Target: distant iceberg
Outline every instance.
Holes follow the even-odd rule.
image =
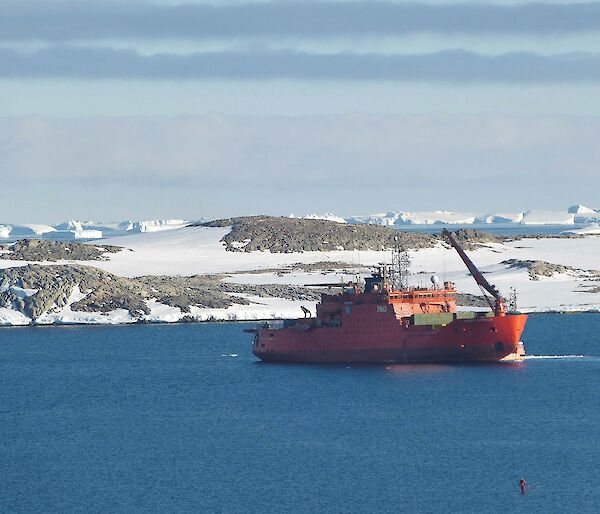
[[[472,213],[463,213],[441,210],[439,211],[421,211],[415,212],[401,211],[397,212],[393,211],[367,216],[354,216],[346,219],[347,222],[357,224],[363,223],[387,226],[394,226],[418,224],[418,225],[453,224],[474,224],[477,216]]]
[[[40,224],[0,224],[0,238],[9,239],[26,238],[30,237],[35,238],[68,240],[81,239],[95,239],[138,233],[155,232],[183,228],[192,222],[180,219],[149,220],[137,221],[104,222],[82,221],[73,219],[53,226]]]
[[[570,225],[575,223],[575,217],[572,213],[557,211],[543,211],[531,210],[525,212],[521,223],[527,225]]]
[[[154,232],[166,230],[171,230],[175,229],[182,228],[189,224],[190,222],[186,220],[172,219],[167,219],[165,220],[149,220],[137,222],[133,223],[133,231],[138,231],[142,233],[147,232]]]
[[[372,224],[397,228],[408,227],[447,225],[461,226],[480,225],[569,225],[586,226],[600,223],[600,211],[578,204],[570,206],[566,211],[528,210],[518,212],[478,213],[446,210],[424,211],[390,211],[366,215],[357,215],[344,218],[330,212],[319,214],[314,213],[301,216],[290,214],[290,218],[321,220],[353,224]],[[182,219],[144,220],[138,221],[128,220],[112,222],[88,221],[72,219],[55,225],[35,224],[20,224],[0,223],[0,239],[43,238],[41,239],[84,240],[107,238],[135,234],[159,232],[180,229],[194,223],[209,221],[205,218],[199,218],[194,221]]]
[[[568,211],[569,213],[578,214],[599,214],[598,212],[594,210],[579,204],[574,206],[569,207]]]
[[[52,226],[40,224],[22,224],[18,225],[11,225],[10,236],[39,236],[48,233],[52,232],[56,232],[56,229]]]
[[[19,237],[17,238],[32,237],[41,237],[47,234],[57,232],[56,228],[48,225],[38,224],[0,224],[0,237],[3,238]]]
[[[461,225],[484,224],[512,224],[535,225],[560,225],[587,224],[600,221],[600,212],[581,205],[572,206],[566,211],[529,210],[512,213],[498,213],[476,214],[469,212],[459,212],[443,210],[435,211],[392,211],[367,215],[353,216],[346,218],[346,222],[356,224],[363,223],[387,226],[418,225]]]
[[[510,213],[488,214],[476,218],[475,223],[484,224],[497,224],[518,223],[522,223],[524,216],[525,212],[520,212],[518,213]]]
[[[334,214],[330,213],[326,213],[322,214],[310,214],[303,216],[296,216],[293,214],[291,214],[287,217],[292,218],[307,219],[320,220],[333,221],[339,223],[347,223],[347,220]]]
[[[110,236],[115,235],[124,234],[153,232],[176,229],[184,227],[192,222],[180,219],[165,219],[163,220],[153,220],[133,221],[129,220],[117,222],[97,222],[91,221],[79,222],[84,229],[91,230],[99,230]]]
[[[574,214],[575,223],[580,224],[585,224],[596,223],[600,222],[600,211],[588,208],[582,205],[577,205],[569,208],[569,212]]]

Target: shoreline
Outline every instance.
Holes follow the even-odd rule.
[[[204,320],[193,320],[163,321],[137,320],[126,323],[79,323],[75,322],[69,323],[50,323],[6,324],[0,325],[0,329],[29,328],[45,328],[68,327],[112,327],[135,326],[159,326],[191,325],[200,324],[248,324],[275,321],[281,321],[288,318],[261,318],[263,319],[233,320],[218,319]],[[547,310],[549,311],[519,312],[531,316],[535,316],[552,314],[561,315],[580,315],[589,314],[600,315],[600,310],[583,310],[571,311]]]

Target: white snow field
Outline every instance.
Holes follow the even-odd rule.
[[[352,270],[309,273],[299,270],[275,274],[269,269],[291,267],[298,263],[312,263],[326,261],[347,263],[351,266],[371,266],[390,261],[390,252],[368,251],[341,251],[293,253],[285,254],[266,252],[227,252],[221,239],[229,232],[229,228],[190,227],[166,232],[126,236],[105,241],[132,250],[110,255],[108,261],[94,262],[93,265],[122,276],[159,275],[184,275],[262,270],[267,272],[232,276],[229,281],[244,283],[281,283],[293,285],[328,282],[346,282],[353,277]],[[596,277],[586,272],[573,271],[532,280],[525,268],[512,268],[500,263],[508,259],[539,260],[585,270],[600,270],[600,237],[591,235],[580,238],[526,238],[501,244],[491,244],[468,254],[493,283],[507,296],[511,286],[518,290],[520,308],[528,312],[600,310],[600,294],[585,292],[586,287],[600,287],[600,275]],[[468,273],[457,253],[447,245],[441,244],[434,248],[411,252],[414,285],[427,285],[431,274],[436,273],[442,278],[455,281],[460,291],[480,295],[480,290]],[[227,312],[216,309],[205,314],[216,319],[231,319],[232,312],[240,319],[255,319],[257,315],[255,306],[233,306]],[[274,315],[273,309],[289,310],[295,308],[297,315],[301,315],[300,302],[281,301],[277,306],[267,299],[260,299],[265,306],[259,309],[268,318]]]
[[[352,279],[359,265],[365,273],[368,267],[390,261],[392,253],[376,251],[345,251],[311,252],[281,254],[268,252],[227,252],[221,240],[231,228],[187,227],[172,230],[142,233],[103,240],[106,244],[122,246],[126,250],[109,256],[107,261],[82,261],[77,264],[97,267],[118,275],[129,277],[148,275],[185,275],[222,273],[231,274],[226,280],[239,283],[304,285],[308,283],[347,282]],[[489,245],[467,253],[490,281],[507,297],[511,286],[517,290],[519,307],[523,312],[566,311],[600,311],[600,293],[586,291],[600,286],[600,256],[600,236],[592,234],[577,238],[527,238]],[[411,251],[413,285],[429,285],[430,276],[435,273],[443,280],[449,279],[455,282],[460,292],[480,294],[479,289],[455,251],[447,245],[440,243],[434,248]],[[191,308],[191,315],[199,320],[250,320],[302,316],[301,304],[314,311],[314,302],[248,297],[253,303],[249,305],[234,305],[226,309]],[[69,306],[84,294],[77,290],[70,299],[67,306],[40,319],[39,323],[125,323],[134,321],[126,311],[120,310],[104,314],[73,312]],[[526,269],[511,267],[500,262],[511,259],[544,261],[577,269],[533,280]],[[148,303],[150,313],[145,318],[150,321],[176,322],[187,314],[151,299]],[[348,269],[307,272],[293,265],[300,263],[315,263],[324,261],[348,263]],[[0,308],[0,324],[24,324],[30,321],[19,312]],[[0,260],[0,268],[23,266],[23,261]],[[250,271],[254,273],[235,274]]]

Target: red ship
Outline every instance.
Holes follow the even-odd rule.
[[[397,250],[394,265],[381,267],[365,280],[364,287],[357,282],[346,285],[340,294],[322,294],[316,316],[263,325],[249,332],[255,332],[252,352],[263,361],[339,363],[420,363],[453,362],[488,362],[520,358],[525,354],[520,338],[527,319],[526,315],[508,312],[505,300],[494,286],[490,284],[469,258],[450,232],[444,229],[443,234],[457,251],[479,286],[493,296],[488,301],[492,311],[472,312],[457,311],[455,285],[448,281],[440,287],[436,276],[432,277],[432,288],[408,287],[406,279],[408,262],[407,254]]]

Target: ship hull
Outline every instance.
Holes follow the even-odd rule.
[[[253,346],[253,353],[263,361],[279,362],[346,363],[407,363],[472,362],[496,362],[517,352],[520,339],[527,319],[527,315],[505,315],[507,316],[484,317],[465,320],[457,319],[443,326],[431,325],[416,326],[398,319],[380,320],[374,325],[363,323],[359,326],[335,327],[315,327],[300,323],[292,327],[274,330],[262,329],[258,331]]]

